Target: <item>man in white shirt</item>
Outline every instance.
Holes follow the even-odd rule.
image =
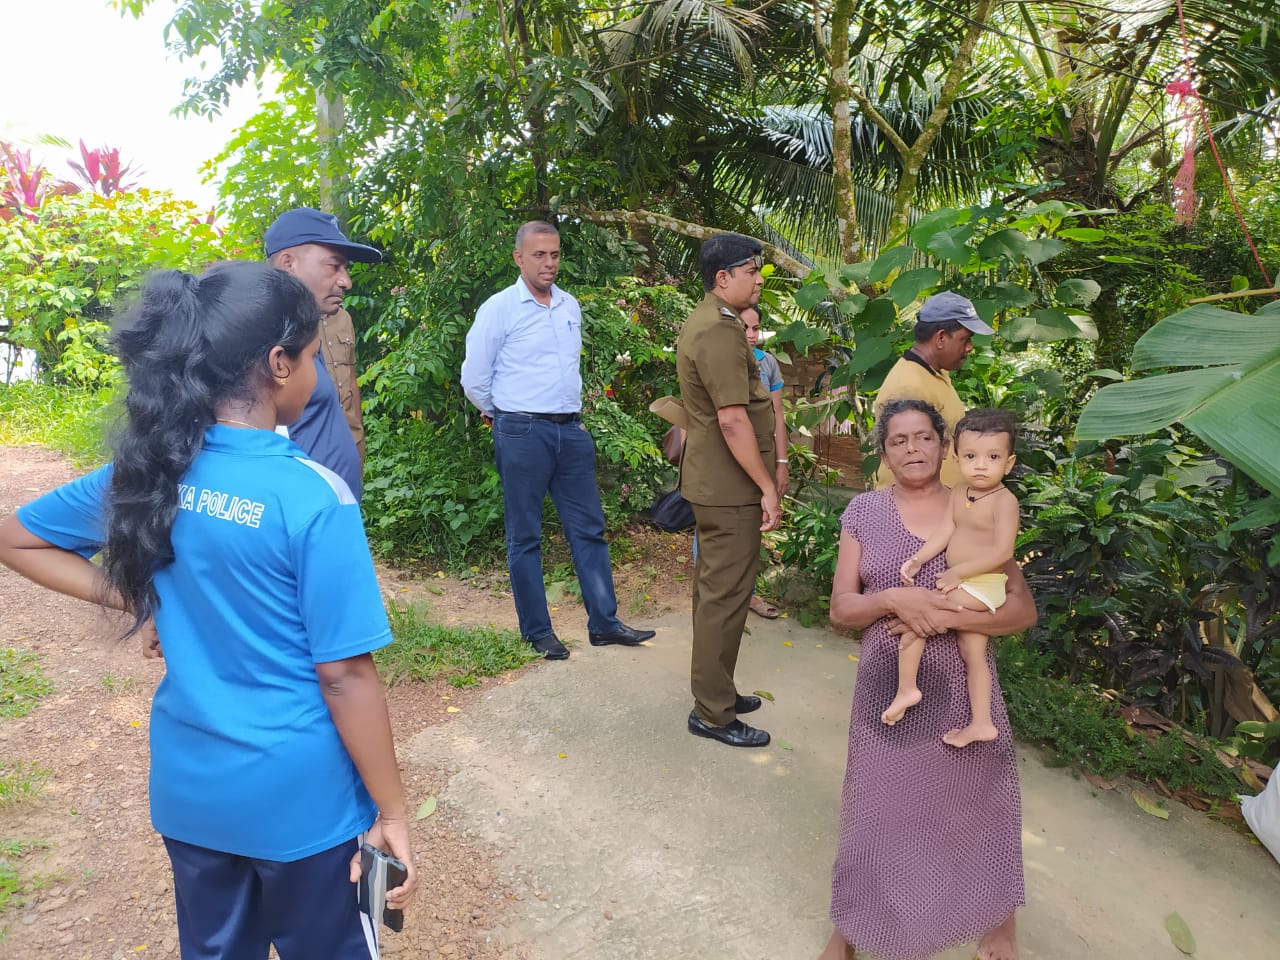
[[[570,655],[552,628],[543,581],[541,551],[542,505],[550,492],[570,547],[588,619],[588,640],[593,646],[638,644],[654,636],[654,631],[637,631],[619,621],[602,508],[596,479],[594,441],[581,422],[581,312],[576,299],[554,285],[560,262],[560,237],[554,225],[531,220],[516,233],[514,256],[521,277],[481,305],[467,339],[460,381],[467,396],[492,428],[497,469],[502,481],[508,567],[521,635],[548,660],[563,660]]]

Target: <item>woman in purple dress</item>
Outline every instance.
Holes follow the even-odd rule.
[[[923,401],[903,399],[885,405],[872,438],[896,480],[891,487],[857,496],[843,514],[840,548],[831,601],[831,621],[839,627],[862,629],[862,650],[852,708],[847,769],[841,801],[840,840],[833,876],[831,913],[835,929],[819,960],[847,960],[857,950],[881,960],[916,960],[977,939],[979,960],[1017,960],[1014,911],[1025,902],[1021,850],[1021,811],[1015,752],[998,678],[993,682],[992,712],[998,739],[957,749],[943,743],[943,734],[968,720],[966,673],[953,630],[973,630],[996,636],[1022,631],[1035,623],[1035,606],[1018,566],[1010,562],[1007,602],[994,613],[965,611],[930,586],[946,566],[942,555],[922,567],[914,587],[901,586],[900,567],[942,521],[951,495],[939,478],[946,426],[937,411]],[[898,633],[908,630],[928,639],[918,675],[924,701],[893,727],[881,722],[881,714],[896,693]]]

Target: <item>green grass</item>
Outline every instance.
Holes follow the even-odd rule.
[[[136,679],[132,677],[116,677],[112,672],[107,672],[99,678],[99,684],[108,694],[119,695],[133,691],[136,686]]]
[[[40,698],[52,690],[52,683],[42,674],[36,655],[10,648],[0,649],[0,718],[16,718],[24,716],[32,710]]]
[[[0,445],[41,444],[66,454],[76,465],[85,467],[98,465],[107,459],[106,429],[113,416],[114,391],[110,390],[89,390],[24,382],[0,386]]]
[[[12,807],[39,797],[50,775],[49,771],[36,765],[16,760],[0,765],[0,809]]]
[[[481,676],[493,676],[521,667],[538,656],[516,632],[489,628],[450,627],[430,622],[426,606],[414,604],[403,606],[393,603],[387,608],[393,636],[393,642],[373,655],[385,681],[390,685],[408,681],[428,681],[444,677],[455,687],[475,686]]]

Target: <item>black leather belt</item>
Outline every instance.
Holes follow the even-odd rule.
[[[548,421],[559,424],[576,422],[581,419],[580,413],[576,412],[570,413],[538,413],[519,411],[507,411],[495,409],[495,415],[509,414],[528,417],[532,419]]]

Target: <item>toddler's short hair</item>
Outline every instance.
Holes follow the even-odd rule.
[[[957,451],[961,434],[965,432],[974,432],[981,435],[1000,434],[1008,434],[1010,454],[1014,451],[1017,431],[1017,422],[1015,417],[1007,411],[993,408],[981,408],[968,411],[954,427],[954,440]]]

